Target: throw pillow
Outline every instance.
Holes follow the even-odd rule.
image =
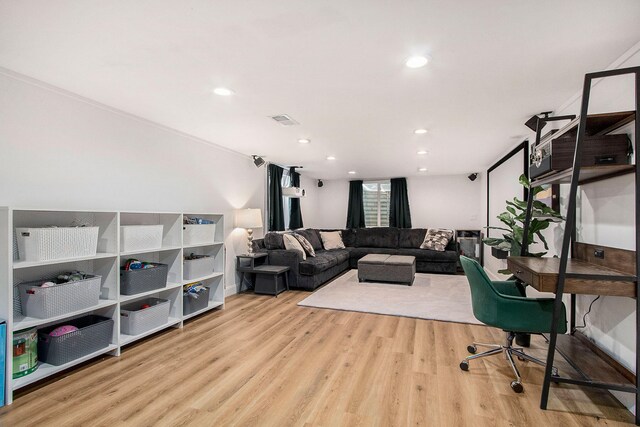
[[[283,237],[285,249],[292,250],[296,251],[300,253],[303,260],[306,260],[306,255],[305,251],[299,241],[295,238],[293,234],[284,234]]]
[[[420,249],[426,249],[444,252],[447,245],[453,236],[453,230],[445,229],[428,229],[426,233],[425,238],[423,242],[420,247]]]
[[[295,233],[293,233],[293,235],[298,241],[304,249],[309,256],[314,257],[316,256],[315,251],[313,247],[309,241],[306,238],[299,234]]]
[[[345,247],[341,235],[341,231],[325,232],[320,231],[319,233],[322,240],[323,246],[325,250],[340,249],[344,249]]]

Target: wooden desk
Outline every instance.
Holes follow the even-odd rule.
[[[605,295],[615,296],[636,297],[635,277],[627,273],[577,259],[568,259],[567,270],[564,292],[574,294]],[[538,291],[555,293],[557,288],[560,258],[511,257],[507,257],[508,268],[517,278],[530,285]],[[576,277],[572,275],[592,276],[590,278]]]

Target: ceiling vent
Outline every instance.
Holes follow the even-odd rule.
[[[271,117],[272,119],[278,123],[284,126],[289,126],[298,125],[299,123],[294,120],[289,116],[285,114],[280,115],[272,116]]]

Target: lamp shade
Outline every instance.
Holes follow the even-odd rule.
[[[249,229],[261,228],[263,227],[261,210],[257,208],[253,209],[246,209],[236,210],[235,215],[235,227]]]

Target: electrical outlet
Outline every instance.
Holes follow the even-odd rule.
[[[597,258],[604,259],[605,255],[604,249],[597,249],[595,250],[594,251],[594,257]]]

